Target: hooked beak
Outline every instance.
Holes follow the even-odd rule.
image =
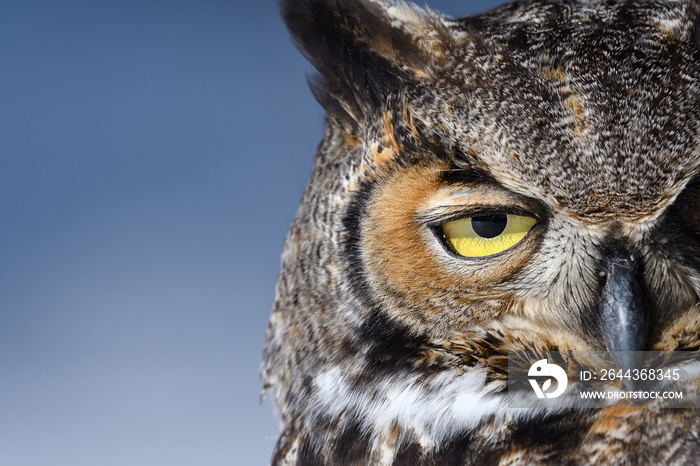
[[[600,300],[598,304],[598,312],[600,324],[606,346],[618,368],[624,370],[636,368],[640,362],[640,356],[624,352],[635,352],[644,350],[649,324],[649,319],[644,303],[642,290],[636,278],[636,273],[638,266],[638,260],[632,252],[625,246],[617,245],[610,248],[605,256],[601,271],[604,275],[604,283]]]

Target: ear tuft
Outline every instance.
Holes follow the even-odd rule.
[[[400,1],[378,0],[280,0],[280,9],[284,20],[298,48],[313,65],[320,75],[309,80],[312,92],[331,117],[349,131],[361,124],[367,113],[380,107],[390,93],[412,80],[426,79],[444,60],[450,33],[443,16]]]

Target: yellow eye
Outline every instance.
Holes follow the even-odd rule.
[[[505,251],[520,242],[533,227],[537,221],[533,217],[510,214],[485,214],[448,222],[442,225],[442,232],[450,248],[456,253],[465,257],[485,257]]]

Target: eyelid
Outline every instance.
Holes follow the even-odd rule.
[[[417,221],[425,225],[430,228],[438,227],[445,223],[482,215],[489,215],[510,214],[534,218],[539,224],[542,220],[540,216],[519,206],[509,205],[481,205],[475,206],[452,205],[448,206],[441,206],[421,212],[417,216]]]

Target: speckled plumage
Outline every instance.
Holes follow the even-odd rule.
[[[666,409],[659,402],[637,409],[618,404],[606,409],[554,412],[508,409],[503,404],[504,360],[509,350],[611,350],[608,324],[599,311],[613,251],[623,251],[631,260],[645,319],[638,350],[700,350],[700,159],[698,152],[700,121],[700,4],[693,1],[538,1],[513,3],[474,17],[453,19],[406,4],[380,0],[290,0],[281,2],[283,16],[297,45],[319,72],[310,85],[329,116],[313,173],[284,246],[281,271],[264,354],[265,391],[275,396],[283,430],[272,463],[279,465],[328,464],[695,464],[700,453],[700,420],[693,409]],[[520,243],[494,256],[465,259],[449,252],[433,229],[448,219],[488,210],[528,213],[538,222]]]

